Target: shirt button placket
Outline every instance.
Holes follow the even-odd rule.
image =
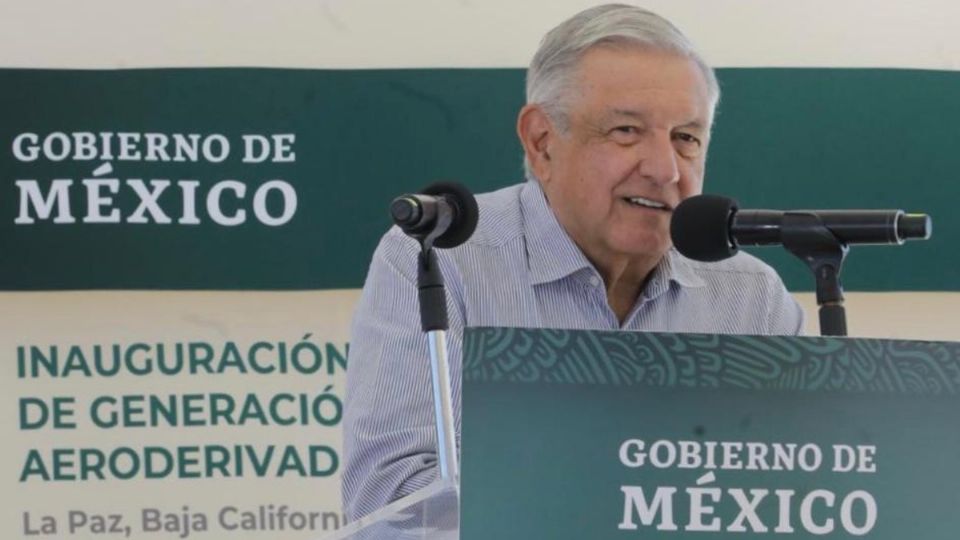
[[[593,305],[595,306],[597,317],[597,322],[603,321],[604,326],[613,329],[617,329],[619,324],[615,315],[609,306],[602,279],[595,274],[591,274],[586,280],[586,287],[588,294],[593,300]]]

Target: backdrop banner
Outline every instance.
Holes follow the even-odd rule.
[[[388,225],[386,208],[391,198],[441,179],[456,179],[479,193],[522,181],[521,155],[513,124],[524,99],[522,69],[298,70],[262,69],[152,69],[101,71],[0,69],[0,196],[0,290],[127,289],[299,289],[360,287],[374,245]],[[959,251],[941,248],[959,242],[960,216],[951,206],[960,195],[954,172],[960,169],[960,153],[953,150],[958,126],[942,119],[960,117],[960,72],[823,69],[720,69],[723,96],[712,137],[706,191],[739,197],[742,208],[897,207],[933,214],[936,227],[933,240],[893,249],[859,249],[846,260],[845,283],[860,290],[958,290]],[[791,290],[812,290],[813,284],[806,267],[777,248],[759,251],[779,269]],[[914,265],[915,260],[938,260],[940,264]]]
[[[346,364],[349,314],[356,299],[355,291],[321,291],[313,292],[97,292],[0,294],[0,315],[6,323],[0,345],[5,357],[0,387],[7,403],[0,425],[6,443],[0,449],[0,462],[5,470],[1,532],[4,538],[115,538],[314,538],[343,524],[339,479],[342,464],[340,427]]]
[[[461,536],[465,540],[492,538],[622,539],[655,536],[659,538],[728,538],[731,533],[762,536],[900,539],[912,537],[951,540],[960,526],[953,480],[960,478],[960,437],[954,418],[960,403],[960,343],[793,337],[769,337],[515,329],[467,329],[464,345]]]
[[[376,242],[389,225],[386,209],[391,198],[438,180],[459,180],[478,193],[524,181],[514,119],[524,100],[523,69],[405,69],[145,68],[112,70],[0,69],[0,357],[4,360],[0,386],[7,397],[0,429],[8,437],[0,456],[6,475],[0,530],[5,537],[86,538],[103,533],[142,538],[311,538],[340,524],[341,419],[350,318]],[[712,135],[706,190],[738,197],[743,208],[898,207],[934,215],[934,239],[893,249],[857,248],[844,265],[845,285],[861,291],[959,291],[957,275],[960,216],[951,206],[960,194],[956,123],[943,120],[960,116],[960,72],[910,69],[732,68],[718,70],[723,95]],[[778,269],[791,291],[811,290],[813,282],[806,267],[777,248],[755,251]]]

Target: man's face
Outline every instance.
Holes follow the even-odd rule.
[[[547,158],[536,171],[550,204],[562,225],[595,264],[604,265],[634,259],[660,259],[670,247],[669,226],[672,211],[683,199],[701,192],[712,111],[705,78],[693,61],[671,53],[633,48],[594,47],[582,57],[567,102],[568,131],[552,133],[546,145]]]

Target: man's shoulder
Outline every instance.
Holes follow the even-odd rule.
[[[712,284],[718,284],[731,278],[779,283],[780,279],[776,271],[763,261],[752,255],[741,251],[733,257],[717,262],[703,262],[690,259],[676,253],[675,254],[690,270],[706,282]]]
[[[481,193],[476,196],[479,209],[479,218],[477,228],[466,245],[478,247],[484,246],[495,247],[511,242],[522,236],[523,232],[523,215],[521,207],[521,194],[525,183],[518,183],[491,192]]]

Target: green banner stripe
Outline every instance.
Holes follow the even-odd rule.
[[[523,101],[523,71],[518,69],[316,70],[254,69],[150,69],[109,71],[43,70],[0,70],[0,103],[4,120],[0,127],[0,290],[83,289],[300,289],[357,287],[362,284],[371,251],[388,224],[385,207],[392,197],[439,179],[459,179],[479,192],[521,181],[521,153],[514,134],[515,115]],[[957,290],[959,216],[951,208],[960,188],[952,179],[960,163],[954,146],[960,135],[960,73],[908,70],[796,69],[721,69],[723,92],[708,168],[707,191],[737,196],[743,208],[898,207],[934,215],[934,240],[896,248],[854,247],[843,274],[846,287],[857,290]],[[224,136],[232,150],[222,162],[118,160],[120,132]],[[37,133],[41,155],[45,136],[54,133],[114,133],[110,157],[97,145],[95,159],[18,161],[13,143],[20,133]],[[242,135],[295,134],[293,162],[243,163]],[[48,197],[54,179],[74,181],[64,189],[74,223],[55,223],[60,208],[53,199],[34,200],[27,213],[35,223],[18,225],[24,188],[16,180],[35,180],[38,197]],[[793,290],[811,290],[812,280],[804,266],[776,248],[756,251],[776,267]],[[150,179],[171,180],[155,204],[172,223],[160,224],[144,209],[147,223],[129,223],[143,199],[129,180],[142,180],[141,191],[152,188]],[[218,224],[207,209],[210,193],[231,179],[247,186],[243,198],[229,189],[221,193],[219,211],[229,218],[244,210],[246,221],[234,227]],[[290,205],[278,188],[264,191],[257,215],[256,195],[270,180],[280,180],[296,193],[297,210],[278,227],[258,218],[278,219]],[[90,195],[113,197],[93,207],[102,216],[117,210],[119,223],[91,223]],[[51,202],[48,219],[37,219],[36,202]],[[60,156],[62,140],[47,141],[54,158]],[[105,184],[84,179],[117,179],[116,195]],[[147,155],[145,135],[132,148]],[[192,190],[195,203],[190,213],[186,193]]]

